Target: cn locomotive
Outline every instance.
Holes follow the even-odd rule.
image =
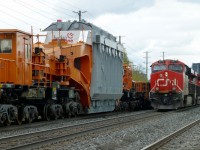
[[[154,62],[151,66],[150,89],[150,94],[149,92],[152,107],[157,110],[162,109],[176,109],[184,107],[186,107],[194,105],[199,104],[200,98],[200,75],[198,74],[185,64],[183,62],[176,60],[166,59],[168,60],[161,60]]]
[[[122,94],[123,60],[123,45],[116,41],[116,37],[102,29],[90,23],[83,21],[72,21],[63,22],[60,20],[51,24],[44,30],[47,34],[44,44],[38,41],[33,45],[33,35],[16,29],[1,29],[0,32],[0,124],[10,125],[12,121],[20,124],[25,121],[29,123],[38,118],[39,115],[42,119],[47,120],[73,116],[80,114],[85,114],[110,111],[115,110],[116,100],[121,98]],[[39,40],[41,35],[35,35]]]

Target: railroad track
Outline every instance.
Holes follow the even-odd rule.
[[[194,109],[200,106],[199,104],[191,106],[187,107],[184,107],[176,110],[176,112],[181,112],[186,111],[192,109]]]
[[[44,121],[40,120],[32,123],[30,124],[15,125],[7,126],[1,126],[0,129],[0,133],[14,131],[18,131],[26,129],[38,128],[43,127],[47,124],[51,124],[53,125],[60,124],[64,124],[66,123],[79,121],[86,120],[98,119],[110,117],[114,116],[130,114],[130,112],[105,112],[107,113],[90,114],[85,116],[85,115],[80,116],[71,118],[60,119],[56,120]],[[136,115],[140,115],[141,114],[153,112],[155,110],[146,110],[144,111],[132,112]],[[1,134],[0,137],[1,139]]]
[[[161,139],[143,148],[142,150],[156,150],[160,148],[172,140],[178,136],[179,136],[190,129],[191,128],[200,123],[200,119],[198,120],[197,120],[187,125],[176,131],[165,137],[164,137]]]
[[[140,115],[136,114],[121,116],[105,119],[98,121],[92,121],[85,123],[69,126],[58,128],[30,133],[9,137],[1,138],[0,141],[0,149],[10,149],[21,150],[26,149],[24,150],[30,149],[43,147],[43,148],[51,146],[53,142],[54,147],[56,145],[55,144],[61,142],[59,141],[64,141],[68,140],[68,141],[82,137],[89,134],[103,130],[106,130],[115,126],[118,126],[122,124],[132,123],[136,122],[143,121],[146,119],[151,119],[152,117],[161,116],[170,113],[151,112],[153,113],[145,113]],[[173,113],[175,112],[170,112]],[[47,145],[49,146],[44,146]]]
[[[97,118],[103,118],[116,115],[126,114],[126,112],[107,112],[105,113],[91,114],[84,116],[86,115],[83,115],[76,117],[62,119],[46,121],[40,120],[40,119],[36,121],[31,123],[31,124],[14,125],[8,126],[1,126],[0,128],[0,132],[4,132],[14,130],[20,130],[26,128],[26,129],[29,128],[37,128],[43,126],[44,126],[48,123],[49,124],[57,124],[61,122],[70,122],[82,120]]]

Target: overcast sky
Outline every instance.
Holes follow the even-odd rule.
[[[133,64],[138,66],[140,63],[144,68],[141,70],[145,71],[145,66],[146,56],[145,52],[148,52],[149,60],[149,66],[156,60],[162,59],[164,51],[164,57],[167,58],[177,59],[182,61],[191,67],[192,63],[200,63],[200,0],[100,0],[25,0],[1,0],[0,11],[0,28],[16,28],[30,32],[31,27],[32,25],[35,33],[39,33],[40,29],[44,29],[50,24],[58,19],[62,19],[64,21],[78,19],[78,15],[72,12],[81,10],[83,11],[88,11],[82,15],[82,18],[108,31],[115,36],[121,36],[129,58],[133,63]]]

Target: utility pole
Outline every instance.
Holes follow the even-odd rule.
[[[79,22],[81,22],[81,17],[82,13],[86,13],[88,11],[79,11],[77,12],[73,11],[73,12],[78,14],[79,16]]]
[[[146,58],[145,56],[146,60],[146,77],[148,81],[148,62],[149,64],[148,59],[149,58],[148,55],[149,52],[148,51],[144,52],[146,53]]]

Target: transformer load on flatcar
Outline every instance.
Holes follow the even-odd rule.
[[[45,29],[47,33],[44,44],[39,41],[33,45],[33,35],[19,30],[12,29],[0,30],[0,116],[0,124],[10,125],[11,122],[16,122],[20,124],[24,121],[31,122],[39,116],[46,120],[74,116],[81,113],[93,113],[111,111],[115,109],[116,100],[122,96],[122,86],[123,66],[122,68],[123,47],[116,39],[113,35],[92,24],[82,21],[64,22],[58,20]],[[36,35],[38,39],[41,35]]]
[[[123,80],[123,95],[116,105],[116,110],[129,110],[134,111],[132,110],[150,109],[151,107],[150,102],[148,97],[149,89],[150,86],[148,82],[137,81],[133,81],[132,79],[133,73],[132,68],[130,65],[124,64],[123,67],[124,71]]]
[[[69,61],[66,64],[69,69],[69,74],[63,73],[63,78],[69,82],[69,86],[74,88],[78,91],[80,98],[79,102],[85,113],[93,113],[110,111],[114,110],[115,106],[116,100],[120,98],[122,94],[122,78],[123,70],[122,66],[123,48],[122,44],[118,43],[113,35],[94,25],[86,22],[84,20],[81,22],[74,21],[63,22],[59,19],[57,22],[53,23],[43,31],[47,31],[47,36],[45,42],[43,46],[46,54],[55,56],[56,58],[60,58],[60,56],[64,56]]]
[[[150,90],[150,94],[151,104],[154,109],[178,109],[178,108],[190,106],[198,104],[200,100],[200,80],[199,75],[185,64],[183,62],[176,60],[161,60],[154,62],[151,66],[152,70],[150,83],[151,87]]]

